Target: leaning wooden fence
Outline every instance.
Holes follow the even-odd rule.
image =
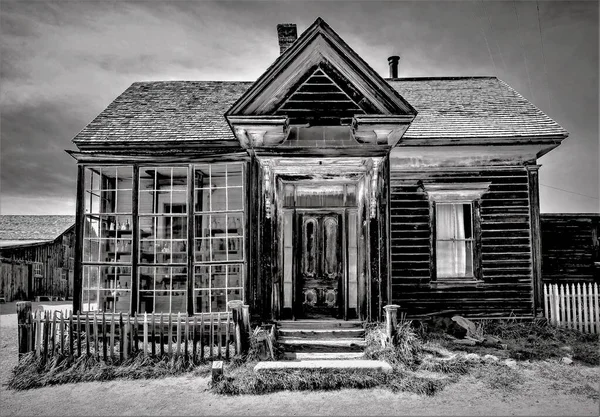
[[[576,284],[544,284],[544,307],[545,317],[553,324],[560,326],[576,329],[583,332],[600,334],[600,313],[598,289],[598,283],[580,283]]]
[[[182,356],[196,363],[206,360],[226,360],[243,352],[246,348],[247,331],[242,311],[196,316],[148,314],[131,317],[127,315],[119,314],[106,315],[102,313],[89,313],[76,315],[69,311],[20,312],[18,338],[20,356],[25,353],[32,352],[46,361],[56,355],[80,356],[85,355],[104,360],[122,360],[139,355],[158,357]]]

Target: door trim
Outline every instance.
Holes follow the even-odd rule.
[[[348,287],[347,242],[347,208],[330,208],[320,207],[318,208],[295,208],[293,211],[293,223],[294,237],[298,237],[302,230],[300,222],[303,214],[313,214],[320,215],[334,214],[338,215],[341,222],[341,242],[342,246],[340,249],[343,264],[342,269],[342,287],[340,292],[342,305],[338,304],[338,309],[342,311],[344,320],[348,320]],[[293,288],[292,295],[292,316],[293,320],[297,320],[302,314],[302,297],[298,296],[301,289],[299,278],[301,274],[302,240],[294,240],[293,261],[293,271],[292,284]]]

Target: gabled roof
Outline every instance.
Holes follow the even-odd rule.
[[[134,146],[144,142],[211,143],[229,142],[233,146],[239,146],[224,116],[225,111],[251,86],[251,82],[185,81],[134,83],[75,137],[74,142],[79,146],[112,146],[124,142]],[[386,81],[417,109],[418,114],[401,140],[431,138],[497,138],[566,137],[568,132],[504,82],[494,77],[452,77],[448,78],[401,78]]]
[[[394,115],[414,115],[415,111],[410,104],[342,40],[336,32],[322,18],[317,18],[313,24],[282,54],[232,106],[225,116],[258,116],[274,114],[304,82],[318,70],[325,76],[340,81],[338,85],[352,88],[354,95],[353,99],[361,114]]]
[[[13,246],[33,244],[53,241],[69,229],[75,225],[75,216],[51,215],[0,215],[0,246]]]

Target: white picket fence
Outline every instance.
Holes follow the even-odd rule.
[[[579,330],[583,332],[600,334],[600,313],[598,287],[597,283],[580,283],[576,284],[544,284],[544,310],[545,316],[552,324]]]

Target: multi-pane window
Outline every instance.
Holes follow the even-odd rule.
[[[436,226],[435,224],[436,236],[436,273],[438,278],[469,278],[474,276],[473,269],[473,256],[474,244],[472,207],[471,203],[437,203],[435,212]]]
[[[244,182],[243,165],[239,163],[194,165],[194,312],[206,312],[225,311],[229,300],[243,300],[244,227]]]
[[[187,311],[187,229],[188,209],[187,205],[188,185],[187,177],[188,166],[181,167],[140,167],[139,176],[139,187],[138,214],[140,243],[139,247],[138,270],[140,312],[155,312],[160,313],[183,312]]]
[[[43,276],[43,264],[41,263],[37,263],[37,262],[32,264],[33,274],[34,278],[42,278]]]
[[[132,244],[132,204],[133,172],[131,166],[101,166],[86,168],[84,178],[84,217],[83,258],[83,309],[89,311],[126,312],[130,311]]]

